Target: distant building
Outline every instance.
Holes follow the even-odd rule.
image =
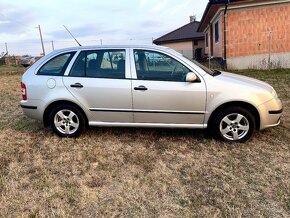
[[[203,58],[204,54],[204,34],[201,32],[197,32],[200,22],[196,21],[195,20],[193,16],[191,16],[190,19],[190,23],[187,24],[165,35],[158,38],[153,41],[154,44],[169,47],[181,53],[190,58],[195,59],[199,59]]]
[[[261,69],[270,67],[275,68],[279,67],[290,68],[290,1],[288,0],[224,0],[210,0],[203,15],[198,31],[205,33],[205,53],[209,56],[219,58],[227,62],[228,68],[237,69],[257,68]],[[225,17],[225,2],[229,2],[227,8]]]

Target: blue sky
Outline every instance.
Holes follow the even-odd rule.
[[[189,16],[195,14],[198,20],[200,20],[208,0],[186,0],[182,1],[170,0],[106,0],[44,0],[40,1],[32,0],[0,0],[0,53],[5,50],[5,41],[8,45],[9,54],[24,54],[39,55],[41,52],[41,48],[38,29],[34,27],[40,25],[42,30],[45,46],[46,53],[52,51],[51,41],[53,40],[56,49],[76,45],[65,30],[62,25],[66,25],[81,43],[85,45],[100,44],[102,39],[102,44],[126,44],[130,43],[141,44],[147,44],[151,42],[152,38],[157,38],[189,22]]]

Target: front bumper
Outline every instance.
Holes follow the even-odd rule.
[[[263,104],[258,107],[260,114],[260,130],[265,129],[271,127],[278,126],[280,123],[280,121],[283,109],[281,100],[278,98],[273,98],[273,99]]]

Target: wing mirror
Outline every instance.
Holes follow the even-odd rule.
[[[194,82],[198,81],[198,77],[196,76],[197,75],[191,72],[189,72],[188,74],[187,72],[186,78],[186,82]]]

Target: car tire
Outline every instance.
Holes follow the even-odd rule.
[[[221,111],[214,117],[212,125],[212,129],[216,136],[223,140],[223,141],[232,142],[244,142],[250,139],[252,136],[255,130],[256,126],[255,120],[252,114],[247,109],[240,107],[230,107]]]
[[[74,106],[67,104],[60,104],[51,110],[49,117],[49,123],[52,129],[58,136],[63,137],[77,137],[84,131],[86,124],[85,118],[83,114],[79,109]]]

